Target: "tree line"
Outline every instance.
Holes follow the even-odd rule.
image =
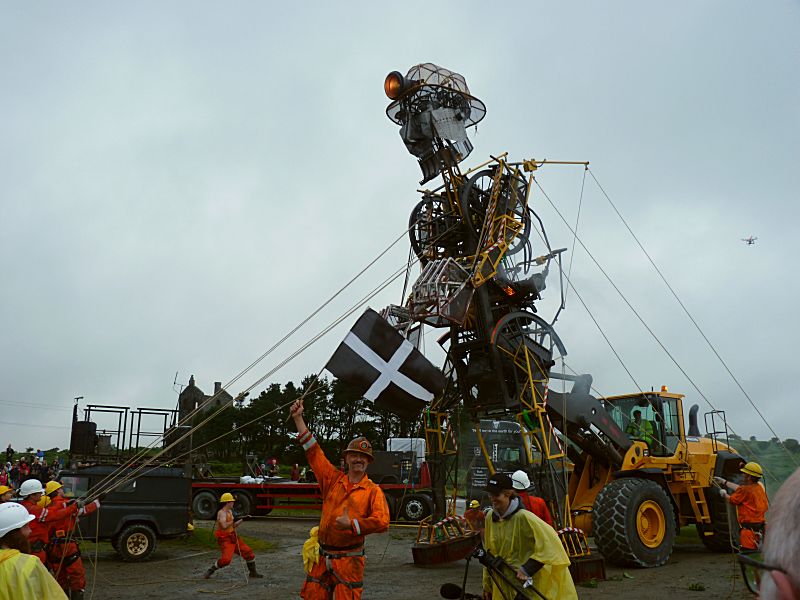
[[[192,445],[196,452],[195,461],[202,460],[204,454],[209,461],[234,462],[251,453],[260,458],[276,457],[284,464],[302,461],[303,451],[293,442],[294,426],[288,418],[289,404],[305,393],[304,419],[329,457],[338,457],[352,438],[365,435],[376,449],[385,449],[388,437],[417,437],[419,420],[411,422],[402,419],[385,410],[377,410],[373,403],[356,394],[348,385],[338,380],[307,376],[297,385],[291,381],[284,384],[272,383],[256,397],[247,399],[222,412],[192,436]],[[208,409],[205,414],[196,417],[196,422],[201,421],[212,409]]]

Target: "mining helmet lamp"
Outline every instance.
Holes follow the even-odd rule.
[[[388,98],[392,100],[396,100],[399,97],[406,87],[405,78],[399,71],[393,71],[387,75],[384,82],[384,90]]]

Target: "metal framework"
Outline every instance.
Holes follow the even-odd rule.
[[[542,458],[542,477],[550,480],[544,488],[562,490],[550,498],[565,548],[572,557],[589,554],[584,535],[573,526],[566,496],[565,445],[547,410],[551,367],[567,353],[551,324],[536,314],[535,304],[544,288],[551,262],[560,270],[560,250],[551,249],[542,222],[529,204],[534,172],[546,164],[577,164],[563,161],[508,161],[506,152],[462,173],[459,165],[472,149],[466,131],[485,116],[485,105],[470,93],[463,76],[429,63],[411,68],[404,77],[398,71],[388,75],[384,89],[393,101],[386,110],[390,119],[401,127],[400,133],[410,153],[418,158],[425,183],[440,175],[441,184],[433,190],[421,189],[422,199],[410,213],[409,232],[411,246],[423,268],[404,307],[396,307],[407,316],[406,331],[415,323],[449,330],[439,340],[447,355],[448,388],[442,397],[435,399],[427,416],[425,433],[428,445],[436,511],[424,536],[421,531],[418,540],[433,543],[448,511],[445,488],[455,494],[459,484],[453,478],[457,453],[447,444],[452,435],[450,415],[455,407],[463,407],[476,425],[482,417],[507,415],[518,421],[529,464],[534,464],[534,452]],[[495,470],[477,425],[477,437],[491,473]],[[531,235],[536,226],[543,242],[534,244]]]

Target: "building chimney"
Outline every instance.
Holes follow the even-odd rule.
[[[222,389],[221,382],[214,382],[214,395],[217,395],[221,390]]]

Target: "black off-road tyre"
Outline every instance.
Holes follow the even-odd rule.
[[[194,495],[192,503],[192,510],[195,518],[199,519],[208,520],[215,519],[218,508],[218,501],[217,496],[214,492],[207,490],[201,490]]]
[[[674,509],[666,491],[654,481],[635,478],[624,478],[611,482],[602,489],[596,499],[593,510],[593,536],[599,550],[609,562],[621,566],[656,567],[665,564],[672,553],[676,532]],[[640,532],[644,528],[644,537]],[[641,517],[640,510],[646,518]]]
[[[142,524],[134,524],[126,527],[121,531],[118,537],[118,544],[116,549],[123,561],[130,562],[140,562],[146,560],[154,551],[156,547],[156,535],[154,531],[150,526]]]
[[[697,531],[701,541],[706,548],[714,552],[731,553],[735,548],[731,545],[736,543],[736,535],[731,530],[730,518],[728,512],[728,505],[715,488],[710,488],[706,491],[711,523],[705,525],[697,523]],[[710,531],[713,535],[705,535],[705,531]]]
[[[234,517],[248,516],[252,514],[252,508],[254,505],[252,498],[247,492],[235,492],[235,502],[233,508]]]

